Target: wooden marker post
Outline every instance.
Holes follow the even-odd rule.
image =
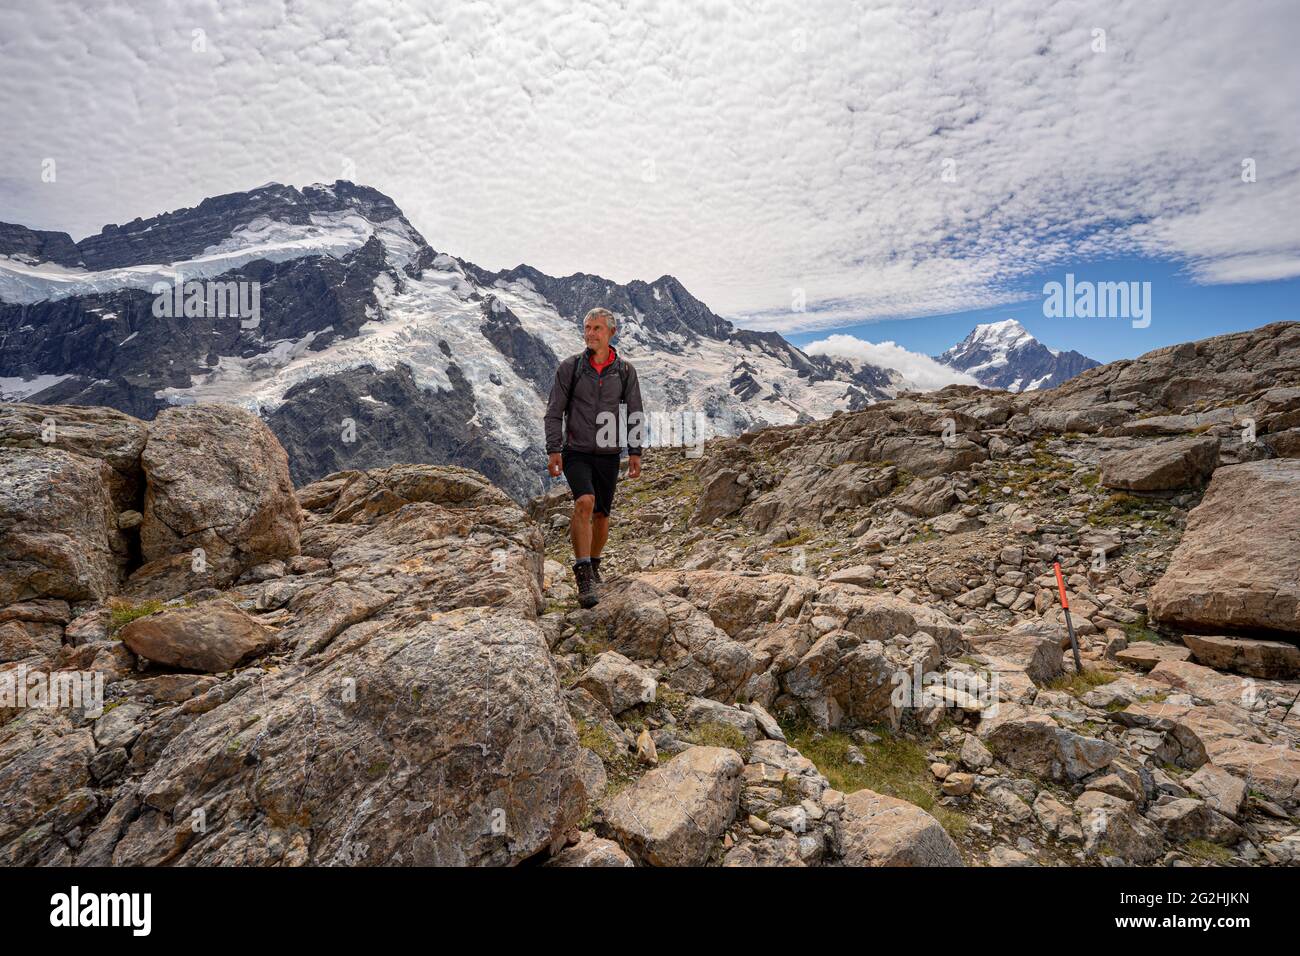
[[[1059,562],[1055,562],[1054,566],[1061,605],[1063,609],[1075,665],[1077,673],[1081,674],[1083,669],[1081,663],[1077,641],[1071,618],[1065,586]]]

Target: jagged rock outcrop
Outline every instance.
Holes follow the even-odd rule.
[[[1240,508],[1290,467],[1277,455],[1300,410],[1300,356],[1292,325],[1279,325],[1091,371],[1050,392],[1015,395],[963,386],[706,444],[701,458],[657,448],[642,478],[621,485],[596,608],[578,609],[569,573],[565,489],[520,509],[486,476],[461,468],[412,464],[334,472],[293,492],[294,508],[284,506],[282,461],[255,418],[179,408],[159,421],[196,437],[151,447],[159,426],[97,411],[10,406],[0,418],[0,499],[29,556],[58,556],[19,574],[0,613],[0,854],[6,864],[460,864],[808,866],[895,865],[1293,864],[1299,857],[1300,725],[1287,631],[1259,625],[1171,624],[1157,598],[1205,545],[1273,555],[1288,515],[1257,519],[1249,542]],[[1113,495],[1100,478],[1110,455],[1160,456],[1185,440],[1219,453],[1211,483]],[[184,533],[147,565],[144,528],[169,508],[215,515],[224,574],[197,570]],[[104,699],[43,706],[6,697],[6,681],[35,670],[101,679]],[[57,462],[84,483],[95,517],[24,482],[35,462]],[[1083,672],[1077,671],[1058,601],[1056,562],[1070,602]],[[1232,613],[1240,580],[1230,562],[1216,587]],[[239,528],[271,529],[272,548],[246,548]],[[1283,603],[1295,588],[1281,573],[1263,581]],[[793,462],[822,496],[787,483]],[[184,451],[227,459],[204,472]],[[855,479],[890,474],[884,487],[862,488]],[[53,413],[55,442],[43,441],[44,415]],[[1261,484],[1219,495],[1243,476]]]
[[[12,497],[15,520],[41,519],[44,553],[60,558],[25,574],[8,576],[0,683],[28,668],[73,667],[103,682],[104,702],[76,700],[55,709],[0,710],[0,780],[9,794],[23,778],[28,797],[0,812],[0,856],[13,863],[159,864],[509,864],[562,848],[587,807],[580,746],[537,615],[541,598],[541,538],[510,499],[481,476],[461,469],[415,466],[338,474],[294,494],[279,444],[255,417],[230,408],[186,408],[131,430],[114,416],[80,416],[68,433],[78,451],[39,447],[5,449],[2,486],[28,490]],[[185,592],[160,610],[129,597],[109,543],[119,521],[109,489],[115,469],[97,455],[121,447],[115,436],[146,434],[115,462],[123,474],[138,477],[142,506],[134,561],[168,562],[170,548],[204,547],[220,575],[188,571],[167,581]],[[53,463],[80,486],[32,482],[28,460]],[[131,575],[158,585],[148,563]],[[114,636],[118,611],[133,619]]]
[[[629,577],[607,585],[598,606],[583,616],[583,624],[603,634],[612,649],[634,660],[657,662],[675,687],[693,695],[732,700],[749,677],[761,671],[766,658],[760,652],[732,639],[703,613],[686,601],[656,588],[649,582]]]
[[[1284,679],[1300,675],[1300,646],[1290,642],[1218,636],[1187,634],[1183,638],[1189,654],[1199,663],[1209,667],[1264,679]]]
[[[21,403],[0,403],[0,447],[33,449],[56,448],[85,458],[101,460],[112,469],[108,476],[108,490],[117,511],[136,510],[142,505],[144,484],[140,458],[148,436],[148,427],[146,423],[114,409],[95,406],[46,406]]]

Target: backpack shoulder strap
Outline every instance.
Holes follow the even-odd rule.
[[[620,355],[616,363],[619,370],[619,405],[627,405],[628,397],[628,380],[627,361]]]
[[[573,400],[573,396],[579,372],[580,365],[585,353],[573,356],[574,362],[572,368],[565,411],[567,417]]]

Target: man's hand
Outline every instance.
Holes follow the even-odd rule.
[[[551,477],[558,477],[562,474],[563,468],[562,453],[551,453],[548,459],[548,472]]]
[[[630,479],[638,478],[641,473],[641,456],[637,455],[630,455],[628,461],[628,468],[627,477]]]

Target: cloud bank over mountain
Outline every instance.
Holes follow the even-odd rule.
[[[938,314],[988,307],[1037,294],[1028,278],[1055,264],[1104,256],[1142,256],[1177,261],[1198,281],[1226,283],[1300,276],[1300,176],[1296,92],[1300,87],[1300,10],[1280,0],[1231,9],[1205,0],[1001,3],[977,10],[960,3],[818,0],[790,8],[740,9],[728,4],[478,4],[419,11],[375,0],[323,0],[309,5],[224,8],[176,0],[137,10],[58,0],[8,10],[0,76],[8,133],[0,142],[0,197],[5,219],[75,235],[261,182],[365,181],[396,197],[429,242],[495,269],[527,261],[555,276],[583,270],[624,282],[672,273],[721,314],[758,329],[826,328],[881,316]],[[808,311],[791,311],[795,296],[807,298]]]
[[[901,373],[910,385],[923,391],[941,388],[950,384],[979,385],[973,376],[941,364],[929,356],[908,350],[891,341],[873,343],[848,334],[833,334],[806,345],[804,351],[810,354],[823,354],[856,359],[873,365],[894,369]]]

